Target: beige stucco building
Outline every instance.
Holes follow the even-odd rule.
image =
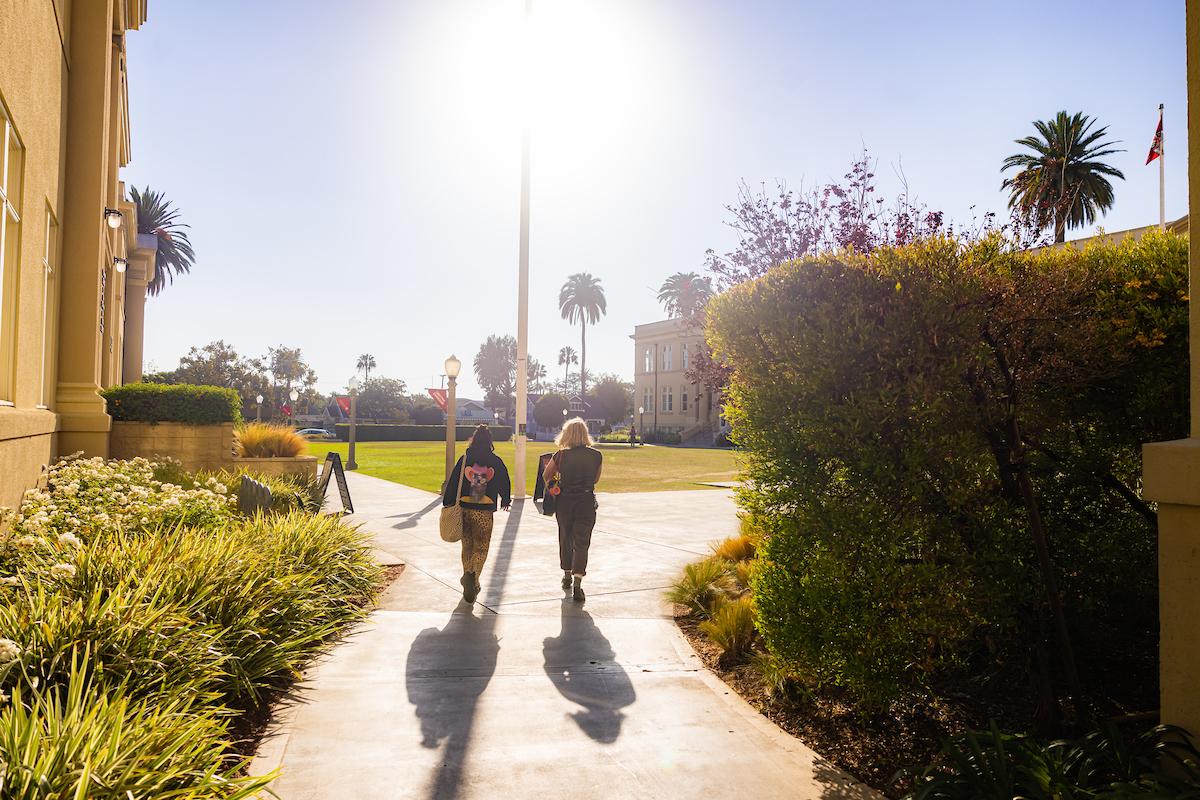
[[[13,505],[55,455],[78,451],[107,456],[111,422],[99,389],[141,377],[142,313],[146,284],[153,271],[154,236],[146,237],[139,248],[134,208],[126,199],[118,170],[130,160],[125,48],[126,34],[146,20],[146,0],[4,0],[0,5],[0,329],[0,505]],[[113,229],[108,223],[119,210],[121,225]]]
[[[703,332],[681,319],[671,319],[636,326],[633,334],[635,361],[634,399],[635,411],[634,421],[644,435],[654,432],[680,434],[683,442],[711,443],[713,438],[721,429],[720,400],[715,393],[688,379],[687,372],[703,344]]]

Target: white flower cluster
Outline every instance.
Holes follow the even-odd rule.
[[[50,468],[46,488],[27,491],[17,512],[0,508],[0,527],[9,529],[0,539],[0,567],[5,551],[17,560],[8,567],[29,577],[43,574],[62,582],[75,578],[77,553],[94,532],[114,529],[129,532],[179,524],[208,526],[218,524],[231,516],[236,499],[227,496],[228,490],[217,478],[209,478],[202,484],[189,487],[155,479],[155,464],[141,457],[126,462],[71,456]],[[19,584],[17,576],[0,577],[0,588]]]

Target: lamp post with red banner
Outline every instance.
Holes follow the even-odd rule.
[[[348,443],[348,457],[346,465],[346,469],[353,470],[357,469],[357,464],[355,459],[356,437],[357,395],[359,385],[359,381],[355,375],[348,382],[348,387],[350,398],[350,417]]]
[[[452,354],[445,362],[445,373],[448,379],[448,387],[445,412],[447,421],[446,436],[445,479],[448,480],[455,464],[456,414],[456,381],[461,368],[461,362]]]

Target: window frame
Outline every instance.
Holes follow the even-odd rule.
[[[43,277],[42,316],[42,352],[38,409],[49,409],[49,402],[47,376],[50,370],[51,355],[57,343],[52,319],[57,316],[57,303],[51,304],[51,297],[58,294],[51,289],[56,288],[57,241],[58,223],[52,209],[47,205],[46,213],[45,240],[42,259]]]
[[[15,398],[16,316],[16,290],[20,259],[21,216],[17,206],[21,195],[24,161],[24,149],[6,108],[0,103],[0,121],[3,125],[3,131],[0,135],[0,406],[13,406]],[[17,158],[12,157],[15,151]]]

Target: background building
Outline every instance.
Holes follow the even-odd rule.
[[[99,389],[141,377],[141,324],[146,282],[153,274],[153,235],[139,248],[134,208],[126,199],[118,170],[130,160],[125,49],[125,33],[146,21],[146,0],[6,0],[0,4],[0,226],[0,505],[13,505],[56,455],[79,451],[106,457],[111,422]],[[123,215],[120,227],[107,224],[117,210]]]
[[[720,402],[715,393],[688,380],[686,373],[703,344],[702,331],[692,328],[680,318],[635,326],[633,337],[635,358],[634,401],[634,422],[644,434],[659,433],[679,434],[683,443],[710,444],[721,429]],[[636,412],[637,408],[644,408],[643,415]]]

